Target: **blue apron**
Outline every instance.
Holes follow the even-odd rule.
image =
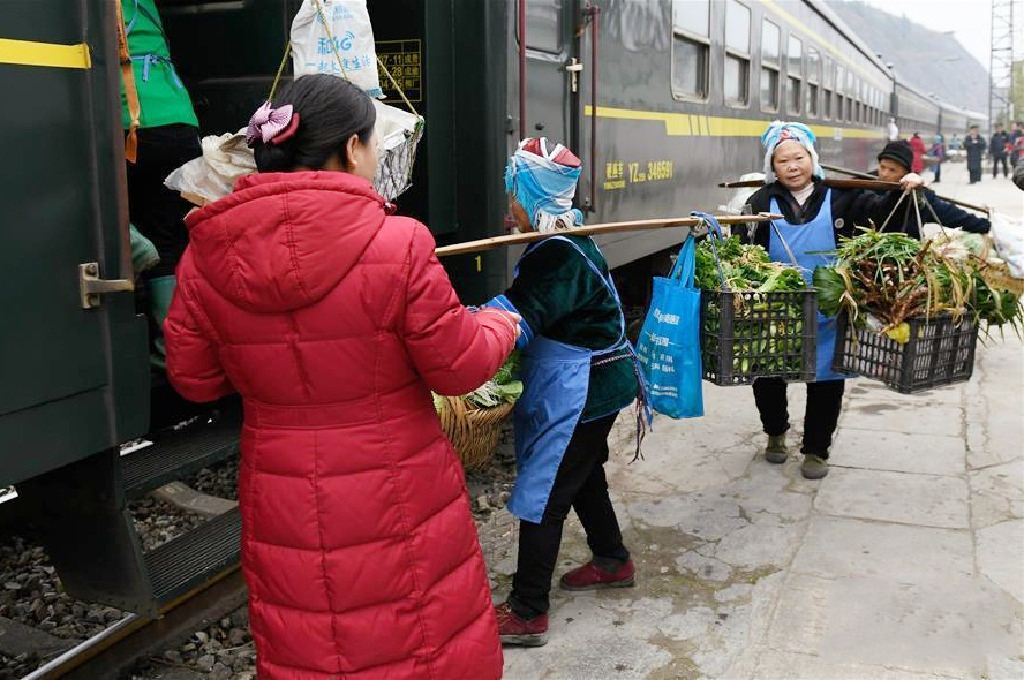
[[[527,248],[520,260],[534,250],[553,240],[565,241],[577,250],[612,295],[619,309],[620,332],[616,341],[603,350],[593,350],[563,343],[538,335],[534,337],[531,329],[525,328],[520,340],[528,342],[521,354],[521,378],[524,384],[524,390],[513,411],[517,476],[507,508],[513,515],[529,522],[540,523],[547,505],[557,472],[568,445],[579,422],[587,400],[591,365],[603,361],[633,360],[639,377],[639,369],[634,351],[626,336],[626,324],[618,294],[610,275],[605,276],[597,265],[571,240],[562,236],[552,236]],[[515,311],[506,297],[500,296],[487,305]]]
[[[791,250],[808,285],[812,285],[813,270],[817,266],[831,266],[835,264],[836,257],[819,253],[835,251],[836,245],[831,206],[831,189],[828,189],[816,219],[801,225],[792,225],[784,220],[772,221],[769,243],[769,256],[774,261],[787,263],[792,262],[785,245]],[[852,376],[832,371],[832,364],[837,332],[837,317],[829,317],[818,311],[817,316],[816,381],[847,379]],[[777,200],[773,197],[770,203],[770,210],[774,213],[780,212]],[[780,233],[786,245],[779,238]]]

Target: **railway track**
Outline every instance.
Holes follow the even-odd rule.
[[[25,676],[22,680],[94,680],[124,678],[140,662],[186,638],[196,630],[204,628],[244,605],[247,599],[247,590],[239,567],[236,565],[225,570],[209,582],[165,606],[158,617],[152,619],[132,614],[102,632],[83,642]]]

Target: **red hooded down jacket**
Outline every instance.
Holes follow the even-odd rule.
[[[327,678],[437,680],[487,680],[502,676],[502,657],[485,569],[459,463],[441,429],[429,390],[451,395],[472,391],[495,373],[514,345],[514,323],[501,313],[471,313],[462,307],[434,253],[434,239],[423,225],[412,219],[385,216],[384,202],[367,181],[346,173],[259,174],[241,179],[234,194],[189,215],[190,243],[177,270],[177,290],[165,325],[168,377],[185,398],[210,401],[237,389],[245,403],[239,497],[243,521],[243,567],[250,589],[250,618],[261,680],[318,680]]]

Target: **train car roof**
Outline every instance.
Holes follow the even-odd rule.
[[[821,0],[801,0],[819,15],[854,46],[864,56],[887,77],[891,74],[887,67],[875,54],[867,44],[830,8]]]

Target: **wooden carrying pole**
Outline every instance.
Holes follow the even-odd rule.
[[[541,240],[553,235],[561,234],[572,235],[597,235],[611,233],[679,227],[698,227],[702,222],[701,218],[695,217],[671,218],[597,224],[548,233],[533,232],[500,236],[454,244],[437,248],[435,252],[438,257],[466,254],[491,249],[496,247],[523,244]],[[740,224],[750,222],[760,222],[776,219],[782,219],[782,215],[770,213],[760,213],[756,215],[726,216],[715,216],[720,224]]]
[[[826,164],[822,164],[822,168],[829,171],[864,179],[877,180],[877,176],[862,172],[838,166],[834,166]],[[982,213],[990,214],[990,211],[986,208],[969,203],[936,194],[937,198],[949,203],[953,204]]]

